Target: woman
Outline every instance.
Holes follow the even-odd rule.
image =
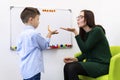
[[[64,58],[64,62],[66,63],[64,67],[64,80],[79,80],[78,75],[83,75],[96,78],[97,77],[106,74],[108,74],[110,61],[111,55],[109,45],[105,35],[105,31],[103,27],[99,25],[95,25],[94,16],[93,12],[89,10],[82,10],[77,18],[77,22],[79,29],[79,34],[75,28],[61,28],[61,29],[72,32],[75,34],[75,38],[80,49],[82,53],[79,57],[75,58],[71,58],[71,57]],[[86,62],[83,62],[84,59],[86,59]]]

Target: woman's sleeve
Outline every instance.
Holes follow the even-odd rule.
[[[85,54],[81,54],[80,56],[76,57],[78,60],[79,61],[83,61],[85,58]]]
[[[87,41],[83,41],[79,35],[75,36],[77,43],[80,49],[83,53],[87,53],[85,52],[90,50],[98,44],[96,43],[99,43],[105,36],[103,30],[101,28],[97,28],[95,29],[91,32],[89,34],[86,40]]]

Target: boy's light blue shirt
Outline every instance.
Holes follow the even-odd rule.
[[[24,79],[27,79],[34,76],[35,75],[40,72],[43,72],[44,70],[43,57],[42,50],[46,49],[49,45],[50,40],[51,39],[47,38],[46,39],[42,37],[39,33],[35,32],[35,29],[31,26],[27,26],[25,30],[21,33],[17,46],[17,51],[20,56],[21,60],[21,64],[20,69],[21,67],[21,73]]]

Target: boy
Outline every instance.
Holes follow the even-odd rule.
[[[58,33],[57,30],[51,31],[48,27],[48,32],[47,37],[45,40],[39,33],[35,32],[35,30],[38,26],[39,22],[39,19],[40,13],[37,8],[27,7],[22,11],[22,12],[20,16],[22,21],[26,26],[24,31],[21,33],[20,38],[17,45],[17,51],[20,56],[21,60],[21,64],[20,69],[21,67],[21,73],[23,77],[23,80],[40,80],[41,71],[42,73],[44,69],[43,62],[43,57],[42,50],[44,50],[49,46],[50,40],[52,34],[56,34]]]

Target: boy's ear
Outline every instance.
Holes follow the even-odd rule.
[[[28,23],[32,23],[33,19],[31,16],[28,20]]]
[[[30,16],[29,21],[32,21],[33,18],[31,17]]]

